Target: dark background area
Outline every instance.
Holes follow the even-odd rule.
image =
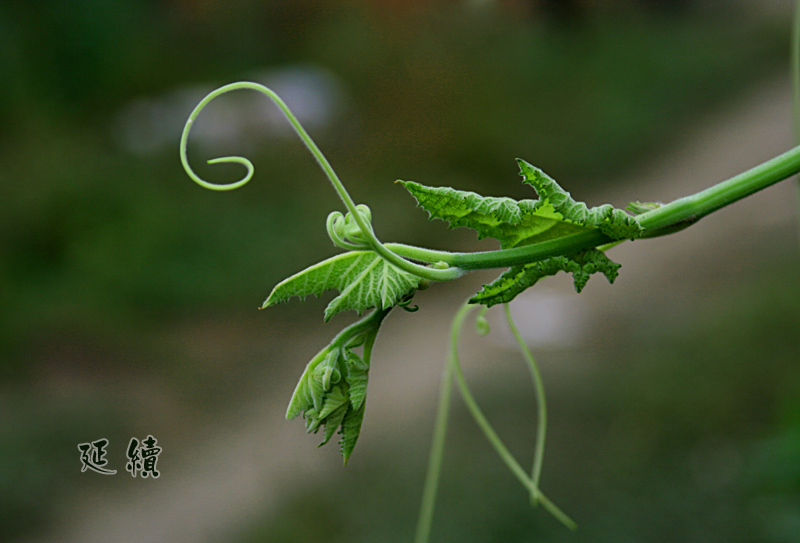
[[[277,281],[335,252],[324,231],[325,216],[342,206],[313,161],[267,100],[244,91],[221,98],[205,111],[192,135],[189,157],[200,174],[219,183],[237,178],[238,168],[205,166],[203,160],[232,153],[251,157],[257,168],[252,183],[223,195],[200,189],[185,176],[177,156],[183,120],[207,91],[229,82],[248,78],[273,86],[297,113],[359,203],[369,203],[380,238],[455,250],[486,249],[470,235],[429,222],[394,180],[400,178],[499,196],[533,197],[518,180],[514,157],[524,158],[545,170],[580,199],[592,200],[681,140],[690,128],[765,80],[789,69],[789,8],[709,1],[285,1],[5,0],[0,6],[0,389],[0,540],[59,535],[65,503],[108,492],[109,501],[131,492],[119,451],[132,435],[162,435],[178,461],[192,458],[191,444],[232,418],[245,402],[280,388],[262,378],[296,380],[304,364],[292,344],[308,344],[312,354],[338,330],[336,321],[323,328],[320,303],[287,305],[270,314],[254,311]],[[547,450],[546,484],[582,527],[574,535],[528,505],[526,496],[503,470],[463,412],[456,413],[434,532],[437,541],[800,541],[800,297],[795,246],[769,253],[769,262],[733,277],[671,327],[649,325],[646,318],[613,333],[615,340],[549,354],[556,361],[578,357],[594,369],[591,377],[556,387],[550,398],[554,433]],[[229,536],[242,541],[409,541],[413,532],[433,411],[420,414],[418,431],[356,454],[347,469],[281,493],[279,502]],[[531,393],[524,380],[518,385],[483,383],[486,409],[523,458],[534,428]],[[108,437],[119,474],[112,477],[80,472],[77,443]]]

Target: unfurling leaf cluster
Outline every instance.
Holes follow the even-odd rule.
[[[369,366],[373,346],[380,324],[391,309],[377,310],[344,330],[309,362],[296,387],[286,413],[287,420],[302,414],[305,419],[307,431],[316,433],[324,426],[324,436],[320,446],[326,444],[339,429],[342,436],[340,442],[341,454],[346,464],[352,452],[359,436],[364,415]],[[353,349],[363,346],[363,352],[360,357]]]
[[[368,368],[358,356],[349,349],[331,349],[327,347],[317,356],[321,359],[319,363],[308,367],[298,383],[287,411],[287,419],[291,419],[303,413],[307,431],[315,433],[324,426],[324,437],[320,446],[328,442],[337,430],[341,428],[342,437],[340,443],[342,456],[346,462],[352,452],[359,435],[364,413]]]

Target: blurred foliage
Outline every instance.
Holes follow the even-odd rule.
[[[16,534],[46,527],[55,497],[72,489],[81,476],[77,444],[94,441],[100,436],[108,437],[115,446],[109,449],[107,458],[110,462],[109,469],[124,468],[120,461],[119,443],[127,443],[126,437],[121,434],[123,416],[131,413],[98,409],[99,405],[113,403],[114,393],[107,390],[103,396],[85,394],[86,390],[77,389],[69,390],[61,382],[61,387],[45,387],[36,392],[28,390],[4,394],[0,400],[0,427],[2,434],[0,441],[0,485],[0,535],[7,542]]]
[[[530,197],[516,176],[515,156],[532,161],[574,191],[608,183],[680,134],[695,116],[786,64],[789,24],[745,17],[734,9],[706,10],[684,1],[665,11],[645,2],[596,3],[499,2],[477,7],[468,2],[291,1],[97,0],[4,0],[0,5],[0,205],[0,374],[3,487],[16,489],[3,495],[3,540],[41,523],[66,464],[61,451],[73,451],[83,431],[111,436],[130,408],[109,399],[130,382],[146,378],[151,387],[172,392],[171,405],[187,403],[202,411],[210,396],[220,403],[241,393],[229,381],[244,382],[247,368],[215,367],[202,355],[175,357],[180,348],[164,336],[208,319],[231,330],[258,306],[275,282],[335,250],[324,234],[325,215],[340,205],[299,142],[256,137],[201,150],[213,157],[240,143],[257,164],[256,180],[246,188],[224,196],[201,190],[186,179],[176,157],[180,126],[173,127],[169,144],[138,154],[121,143],[119,118],[136,99],[162,99],[283,67],[310,66],[332,74],[344,90],[339,115],[312,132],[359,202],[370,202],[381,237],[429,245],[436,228],[392,182],[396,177],[498,195]],[[102,418],[74,398],[52,397],[52,403],[37,401],[43,382],[80,393],[104,406]],[[798,439],[788,434],[752,453],[765,455],[774,446],[787,458]],[[238,350],[230,365],[256,350],[233,332],[225,345]],[[184,120],[195,103],[177,100],[164,113]],[[776,515],[790,505],[775,482]],[[215,335],[191,341],[207,350]],[[235,176],[238,171],[221,169],[208,175]],[[202,152],[190,154],[201,171]],[[785,417],[796,422],[796,405]]]

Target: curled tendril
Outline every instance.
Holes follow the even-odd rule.
[[[428,280],[443,281],[455,279],[464,274],[463,270],[453,267],[445,269],[429,268],[407,260],[394,252],[381,243],[375,235],[369,222],[358,208],[326,158],[285,103],[274,91],[263,85],[252,82],[238,82],[223,86],[211,92],[194,108],[183,129],[180,144],[180,156],[182,164],[188,176],[202,187],[219,191],[233,190],[246,184],[253,177],[254,167],[248,159],[236,156],[222,157],[209,160],[208,164],[234,163],[243,165],[247,171],[244,177],[238,181],[227,184],[216,184],[205,181],[192,170],[187,157],[187,147],[189,134],[196,119],[200,113],[212,100],[221,95],[238,89],[249,89],[258,91],[270,98],[280,109],[326,175],[348,210],[343,226],[338,227],[339,219],[337,215],[328,216],[328,230],[334,243],[346,248],[353,247],[373,250],[388,262],[402,270]]]
[[[371,245],[363,236],[360,228],[350,212],[345,217],[339,211],[334,211],[328,215],[326,225],[328,234],[334,245],[349,250],[367,250],[371,249]],[[370,230],[372,232],[371,219],[371,211],[369,207],[364,204],[360,204],[355,207]]]
[[[399,303],[397,305],[407,312],[412,313],[416,312],[420,309],[418,305],[410,306],[410,302],[412,301],[412,296],[410,296],[405,299]]]
[[[221,87],[207,95],[194,109],[191,113],[184,127],[181,138],[180,145],[180,156],[182,164],[188,176],[199,185],[210,190],[223,191],[232,190],[240,187],[247,183],[252,177],[254,173],[254,167],[251,161],[247,158],[236,156],[222,157],[206,161],[208,164],[231,163],[236,163],[241,164],[246,168],[247,172],[243,178],[236,182],[225,184],[216,184],[208,182],[199,177],[193,170],[188,162],[187,151],[188,137],[195,120],[201,111],[215,98],[230,91],[242,88],[241,84],[234,84]]]

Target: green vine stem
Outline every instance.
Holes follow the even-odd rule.
[[[655,237],[663,229],[673,228],[684,224],[688,225],[722,208],[792,176],[800,171],[800,145],[760,165],[693,195],[682,198],[638,216],[640,224]]]
[[[661,206],[638,216],[638,221],[644,229],[643,238],[653,238],[673,233],[693,224],[703,217],[800,172],[800,145],[762,164],[702,191]],[[429,262],[440,261],[464,270],[472,270],[505,267],[529,263],[610,243],[615,241],[597,230],[593,230],[544,242],[507,249],[480,252],[462,253],[430,250],[398,244],[387,245],[396,253],[406,257]]]
[[[219,88],[208,94],[192,111],[184,127],[180,142],[180,156],[183,167],[190,178],[204,188],[219,191],[233,190],[246,184],[253,177],[254,165],[247,158],[235,156],[224,157],[208,160],[208,164],[234,163],[243,165],[247,171],[244,177],[237,182],[221,185],[208,182],[199,177],[192,169],[188,161],[187,154],[188,137],[195,120],[206,106],[217,97],[232,91],[243,89],[255,90],[267,96],[279,107],[297,134],[313,156],[331,183],[360,229],[363,237],[369,244],[370,248],[392,264],[403,270],[428,280],[443,281],[455,279],[462,275],[463,271],[452,267],[445,269],[432,269],[411,262],[394,253],[381,243],[358,210],[356,205],[327,159],[282,99],[270,88],[254,82],[236,82]]]

